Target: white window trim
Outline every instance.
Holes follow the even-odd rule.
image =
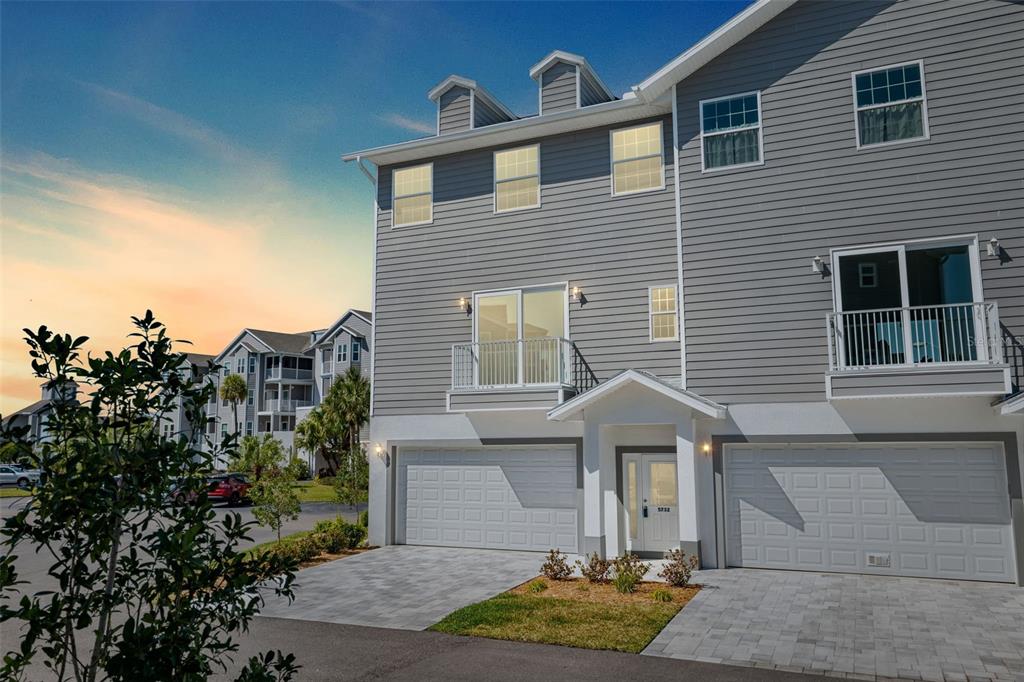
[[[882,66],[859,70],[851,73],[851,85],[856,150],[881,148],[896,145],[930,140],[930,131],[927,99],[925,65],[923,59],[919,59]],[[923,135],[919,137],[896,140],[865,145],[860,143],[859,120],[859,111],[915,102],[922,102]],[[919,65],[921,80],[921,96],[875,105],[859,106],[857,100],[856,77],[862,74],[906,66],[913,64]]]
[[[765,154],[763,135],[763,110],[760,90],[700,100],[698,104],[698,118],[700,126],[700,147],[701,173],[712,173],[752,167],[763,166]],[[712,137],[754,129],[758,131],[758,161],[708,168],[705,164],[705,137]],[[704,104],[750,96],[755,94],[757,101],[758,121],[756,125],[747,126],[709,133],[705,133],[703,125],[703,108]]]
[[[255,405],[255,390],[249,389],[247,396],[247,406],[251,406]]]
[[[647,288],[647,297],[649,328],[649,343],[674,342],[679,340],[679,296],[677,283],[662,284],[652,285]],[[675,332],[672,337],[660,338],[654,338],[653,333],[654,326],[653,323],[655,314],[669,314],[669,312],[664,311],[656,313],[653,309],[652,302],[652,293],[654,289],[660,289],[663,288],[672,288],[675,293],[675,308],[672,312],[676,317]]]
[[[542,202],[541,193],[541,154],[540,143],[525,145],[497,150],[492,153],[492,178],[493,214],[502,214],[541,209]],[[537,173],[533,174],[502,179],[500,183],[506,183],[536,177],[537,181],[536,203],[533,205],[501,210],[497,206],[497,188],[499,183],[497,176],[496,156],[500,153],[514,151],[532,147],[537,149]]]
[[[348,342],[345,342],[338,345],[336,355],[336,362],[348,363]]]
[[[357,339],[352,339],[351,346],[352,344],[351,355],[351,361],[353,364],[359,362],[361,365],[361,349],[359,343]]]
[[[663,121],[659,120],[655,122],[650,122],[609,130],[609,174],[611,197],[629,196],[665,190],[666,184],[666,166],[664,156],[664,129]],[[652,125],[654,123],[658,124],[659,131],[659,150],[658,155],[661,159],[660,186],[638,190],[617,192],[615,188],[615,182],[614,169],[616,164],[648,158],[654,158],[654,154],[629,158],[616,161],[614,157],[614,146],[613,137],[615,133]]]
[[[425,164],[418,164],[392,169],[391,196],[391,228],[404,227],[411,227],[421,225],[428,225],[433,223],[434,189],[434,166],[433,161]],[[395,172],[421,167],[427,165],[430,169],[430,216],[427,220],[409,223],[398,224],[395,220]],[[405,195],[397,198],[404,198],[427,195],[426,191],[414,194]]]
[[[248,373],[252,374],[256,373],[257,369],[257,360],[256,356],[250,355],[248,359]]]

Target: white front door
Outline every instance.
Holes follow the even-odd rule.
[[[627,523],[628,549],[635,552],[664,552],[679,546],[679,523],[677,467],[675,454],[626,454],[623,460],[623,489]]]

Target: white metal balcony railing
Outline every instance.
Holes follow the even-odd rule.
[[[308,380],[312,380],[313,376],[313,371],[308,369],[284,368],[280,367],[265,368],[265,379],[270,380],[291,379]]]
[[[313,404],[311,400],[266,399],[265,404],[264,412],[290,413],[295,411],[296,408],[309,407]]]
[[[829,364],[832,371],[970,364],[1001,364],[1003,357],[997,303],[982,302],[830,313],[828,317],[829,351]]]
[[[567,338],[547,337],[477,343],[455,344],[452,350],[452,388],[457,390],[535,386],[571,386],[573,345]]]

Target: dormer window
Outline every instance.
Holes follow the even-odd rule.
[[[614,196],[664,188],[663,145],[662,122],[650,124],[612,131],[611,136],[612,158],[612,192]]]
[[[393,170],[393,227],[431,223],[432,219],[432,163],[418,166]]]
[[[531,145],[525,147],[495,152],[494,159],[495,189],[495,212],[501,212],[540,207],[539,154],[539,145]]]

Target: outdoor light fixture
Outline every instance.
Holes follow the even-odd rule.
[[[385,452],[384,446],[380,443],[374,443],[374,451],[377,457],[383,460]]]
[[[587,300],[585,295],[579,286],[573,286],[570,290],[570,301],[580,303],[581,306],[585,304]]]
[[[466,298],[463,297],[459,299],[458,304],[459,308],[469,316],[472,312],[472,307],[470,303]]]
[[[711,451],[711,444],[706,442],[702,445],[702,450],[704,454],[709,454]]]
[[[1000,244],[997,237],[991,238],[987,244],[987,255],[991,257],[996,257],[1000,255]]]
[[[812,273],[821,274],[823,270],[823,259],[819,256],[815,256],[812,261]]]

